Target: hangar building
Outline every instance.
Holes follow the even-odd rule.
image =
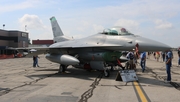
[[[19,47],[28,47],[29,43],[28,33],[26,32],[19,31],[13,30],[8,31],[6,30],[1,30],[0,28],[0,46],[4,46],[16,48]]]
[[[4,30],[0,29],[0,53],[1,57],[3,55],[10,55],[16,53],[14,50],[9,50],[7,49],[11,47],[13,48],[24,47],[28,47],[29,43],[29,38],[28,38],[29,36],[27,32],[25,32],[14,30]]]

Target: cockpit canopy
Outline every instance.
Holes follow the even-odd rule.
[[[114,27],[106,29],[103,30],[102,34],[111,35],[133,35],[133,34],[129,32],[129,31],[122,27],[117,26],[115,27]]]

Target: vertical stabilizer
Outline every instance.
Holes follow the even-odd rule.
[[[54,38],[54,42],[60,42],[70,40],[71,40],[73,39],[65,36],[64,35],[55,17],[54,16],[50,18],[52,29]]]
[[[52,29],[54,37],[61,36],[63,36],[64,35],[55,17],[51,17],[50,19],[52,27]]]

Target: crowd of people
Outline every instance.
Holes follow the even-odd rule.
[[[173,54],[171,50],[164,51],[158,52],[147,52],[147,54],[146,56],[146,52],[142,52],[138,53],[133,50],[134,51],[129,51],[126,56],[127,60],[128,59],[130,60],[126,63],[125,67],[126,65],[126,69],[132,69],[136,70],[137,60],[139,57],[140,61],[140,65],[142,69],[142,72],[144,72],[146,68],[146,59],[148,59],[149,57],[149,60],[151,55],[153,55],[155,60],[158,62],[160,61],[160,58],[162,58],[162,62],[165,62],[166,68],[167,78],[168,79],[164,81],[168,83],[171,82],[171,70],[172,64]],[[180,66],[180,47],[177,52],[178,56],[178,65],[176,66]]]
[[[125,68],[128,69],[134,69],[136,72],[137,59],[141,58],[140,59],[140,65],[142,69],[142,73],[143,72],[145,71],[146,59],[146,52],[143,52],[139,53],[135,52],[135,49],[133,49],[133,50],[128,52],[126,56],[126,57],[128,60],[129,61],[125,64]]]

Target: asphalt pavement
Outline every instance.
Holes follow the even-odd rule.
[[[177,64],[178,57],[176,52],[174,52],[173,65],[171,69],[172,79],[172,83],[164,83],[166,76],[165,64],[164,64],[161,59],[158,63],[152,56],[146,61],[146,69],[143,74],[139,65],[137,65],[137,69],[136,73],[138,78],[138,82],[130,82],[126,84],[125,82],[115,80],[117,74],[119,69],[118,67],[115,67],[116,70],[111,72],[110,77],[104,77],[102,72],[96,71],[89,71],[78,69],[69,66],[66,73],[58,73],[59,64],[53,63],[45,59],[45,55],[40,55],[39,64],[40,67],[32,67],[33,58],[22,58],[6,59],[0,60],[0,102],[139,102],[143,101],[160,102],[179,102],[180,98],[180,68]]]

